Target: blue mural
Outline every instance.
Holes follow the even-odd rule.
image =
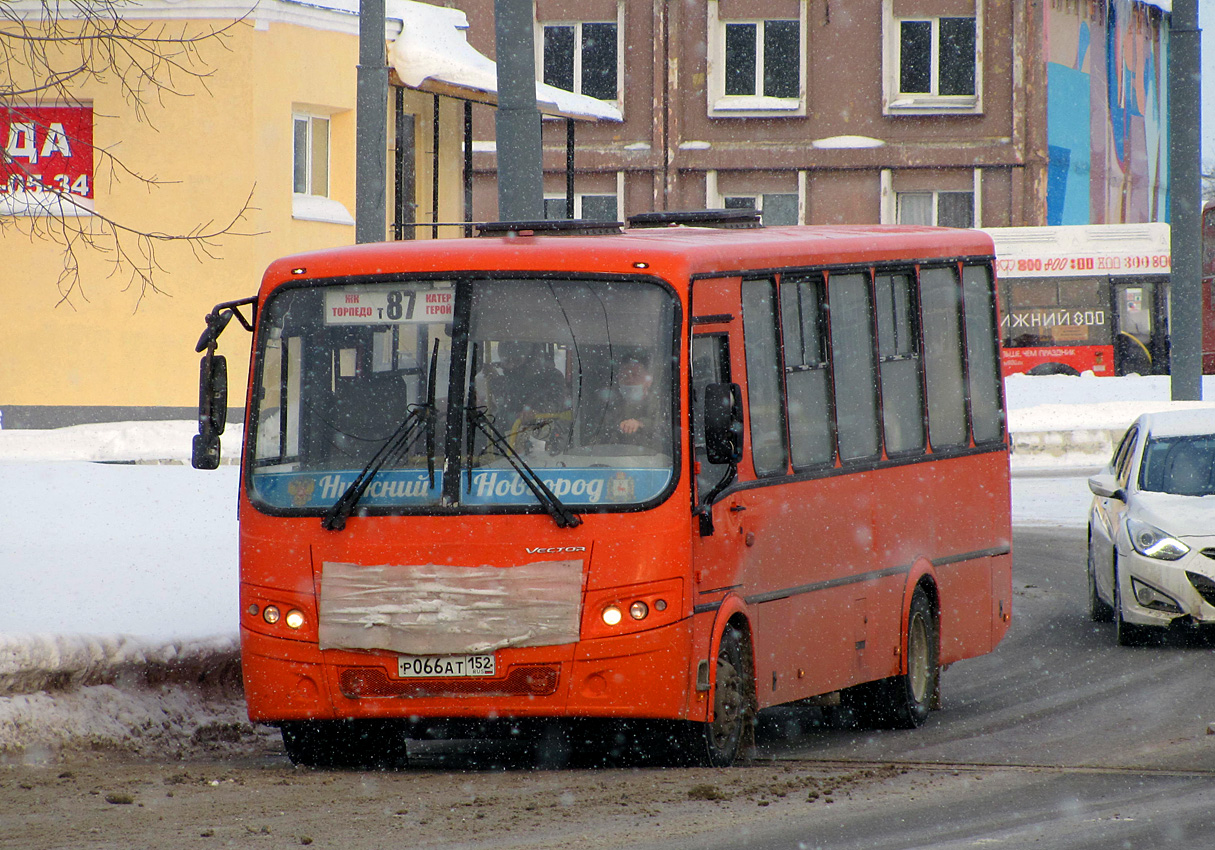
[[[1045,11],[1047,67],[1047,127],[1049,160],[1047,183],[1047,223],[1051,225],[1167,221],[1167,101],[1163,78],[1167,59],[1167,24],[1157,6],[1123,0],[1088,3],[1051,0]]]

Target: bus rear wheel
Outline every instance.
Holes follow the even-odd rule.
[[[897,676],[849,688],[842,694],[855,719],[862,725],[875,728],[911,729],[921,726],[927,718],[939,692],[939,627],[927,594],[921,587],[917,587],[911,599],[905,645],[906,672]]]
[[[755,712],[754,677],[749,644],[743,631],[735,625],[728,625],[721,638],[716,661],[716,679],[713,690],[713,719],[706,723],[693,723],[689,725],[687,740],[687,754],[694,763],[705,766],[724,767],[734,763],[752,737]]]

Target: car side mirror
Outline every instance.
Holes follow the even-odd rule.
[[[707,460],[713,464],[735,464],[742,458],[743,436],[743,417],[741,387],[735,383],[707,384],[704,389],[704,432]]]
[[[1120,486],[1116,477],[1112,474],[1104,473],[1088,478],[1088,485],[1091,492],[1098,497],[1114,499],[1122,502],[1126,501],[1126,491]]]
[[[200,361],[200,384],[198,420],[199,432],[193,439],[192,452],[192,464],[194,468],[208,470],[217,468],[220,460],[220,437],[226,426],[228,391],[226,358],[208,349]]]

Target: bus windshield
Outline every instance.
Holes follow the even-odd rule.
[[[390,513],[429,508],[536,509],[543,501],[526,477],[540,480],[562,504],[580,509],[637,506],[662,496],[673,480],[676,454],[673,377],[675,302],[667,288],[641,280],[501,279],[398,280],[285,288],[271,295],[263,309],[255,378],[249,482],[253,502],[274,512],[316,513],[330,509],[361,474],[371,477],[358,501],[359,512]]]

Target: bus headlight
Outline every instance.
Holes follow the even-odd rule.
[[[298,629],[303,626],[305,619],[303,612],[298,609],[292,609],[287,614],[285,618],[285,622],[288,627],[292,629]]]
[[[648,615],[649,611],[647,604],[643,601],[634,601],[629,608],[629,613],[632,618],[639,621],[644,619]]]
[[[266,623],[273,625],[279,621],[281,613],[278,607],[274,605],[268,605],[263,609],[262,616]]]
[[[609,626],[617,626],[622,620],[622,613],[620,608],[616,605],[610,605],[603,610],[602,615],[603,622]]]

